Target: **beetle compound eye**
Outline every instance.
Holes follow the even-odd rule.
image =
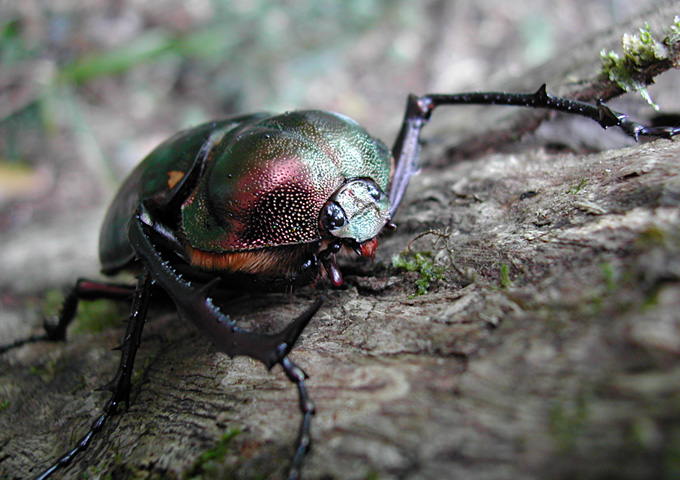
[[[329,202],[322,210],[320,217],[320,220],[323,227],[329,231],[335,230],[345,225],[346,221],[346,217],[345,213],[337,203],[333,202]]]

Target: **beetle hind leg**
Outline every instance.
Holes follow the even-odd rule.
[[[134,287],[126,285],[104,282],[94,281],[81,278],[77,280],[73,288],[70,290],[62,304],[59,314],[52,318],[46,318],[44,322],[45,336],[46,340],[56,341],[65,340],[67,327],[75,317],[78,305],[81,300],[96,300],[100,299],[121,300],[126,300],[135,292]]]
[[[17,340],[7,345],[0,345],[0,355],[27,344],[49,341],[65,341],[67,328],[75,317],[80,300],[89,300],[104,299],[119,300],[126,299],[134,293],[134,288],[126,285],[82,279],[78,279],[75,284],[68,292],[65,299],[62,303],[58,314],[51,317],[46,317],[43,323],[44,333]]]
[[[8,344],[0,346],[0,354],[3,354],[14,349],[19,348],[27,344],[40,342],[48,340],[45,334],[39,335],[33,335],[26,338],[20,339]]]

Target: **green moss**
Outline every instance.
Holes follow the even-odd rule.
[[[590,289],[588,293],[584,296],[581,306],[581,310],[585,318],[591,315],[598,315],[602,313],[603,309],[608,306],[612,308],[614,302],[623,311],[630,306],[627,298],[618,298],[615,294],[629,285],[629,279],[617,269],[615,265],[608,261],[600,261],[601,280],[595,288]]]
[[[576,446],[579,438],[585,428],[588,418],[588,404],[586,395],[581,392],[572,399],[566,399],[553,405],[549,413],[549,426],[550,432],[557,442],[559,448],[565,451],[572,451]]]
[[[510,271],[508,264],[503,263],[500,267],[500,283],[502,288],[507,288],[511,286]]]
[[[194,463],[194,465],[181,477],[185,480],[201,480],[214,477],[218,472],[229,450],[229,447],[233,439],[241,433],[240,429],[234,428],[229,428],[222,436],[218,444],[202,453]]]
[[[623,55],[621,56],[615,52],[602,50],[601,55],[602,69],[609,79],[615,83],[626,92],[638,91],[648,103],[658,110],[658,106],[653,102],[646,89],[648,82],[647,76],[641,74],[646,68],[660,62],[669,60],[671,55],[670,46],[680,40],[680,16],[676,16],[673,24],[670,28],[667,35],[660,41],[654,38],[647,23],[639,30],[639,35],[624,34],[622,38],[622,45]]]
[[[51,360],[46,363],[39,366],[35,365],[28,367],[28,372],[33,375],[38,376],[45,382],[51,381],[55,374],[57,370],[56,360]]]
[[[8,408],[11,402],[8,400],[3,400],[5,401],[0,401],[0,412],[1,412]]]
[[[617,282],[614,268],[611,263],[607,262],[601,262],[601,268],[605,283],[605,289],[607,294],[610,294],[616,291],[617,287]]]
[[[668,232],[655,225],[642,231],[638,237],[636,241],[636,245],[641,248],[647,248],[652,247],[665,246],[667,240]]]
[[[582,178],[578,185],[576,185],[570,189],[570,193],[573,194],[578,194],[581,190],[587,183],[587,182],[586,178]]]
[[[97,300],[91,301],[81,302],[79,306],[78,320],[74,328],[74,332],[79,332],[98,333],[111,328],[119,327],[127,315],[127,309],[123,309],[121,303],[110,300]]]
[[[433,254],[429,251],[415,252],[408,251],[401,254],[392,256],[392,265],[396,268],[418,273],[419,277],[415,282],[417,289],[415,296],[427,294],[432,284],[443,278],[443,267],[436,264]]]
[[[127,305],[123,302],[118,302],[111,300],[95,300],[93,301],[83,301],[79,302],[78,309],[74,325],[71,330],[75,333],[98,333],[113,327],[118,327],[127,315]],[[44,316],[52,316],[57,315],[60,310],[65,298],[64,294],[61,290],[55,289],[46,291],[43,307]]]

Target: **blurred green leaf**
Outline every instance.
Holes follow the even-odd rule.
[[[168,35],[159,30],[155,30],[144,34],[122,47],[81,59],[77,60],[63,68],[58,76],[59,81],[82,83],[104,75],[116,74],[124,72],[137,65],[150,60],[167,51],[172,40]]]

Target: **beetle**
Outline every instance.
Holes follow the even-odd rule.
[[[322,297],[279,332],[272,334],[257,333],[241,328],[215,305],[213,291],[219,287],[248,287],[268,290],[309,284],[324,276],[336,287],[344,282],[335,257],[343,249],[365,257],[373,257],[381,230],[390,228],[410,180],[419,170],[420,133],[438,106],[461,104],[496,104],[548,109],[588,117],[605,128],[616,126],[637,140],[640,135],[671,139],[680,132],[680,127],[644,127],[598,101],[597,105],[551,96],[543,84],[535,93],[521,94],[498,92],[409,96],[401,128],[391,150],[348,117],[327,111],[296,111],[279,114],[261,113],[232,117],[180,132],[157,147],[124,181],[108,210],[101,229],[99,250],[103,273],[111,276],[128,269],[139,274],[136,287],[79,279],[66,298],[56,323],[45,322],[46,334],[12,344],[0,352],[36,340],[63,340],[80,300],[133,297],[118,370],[106,387],[112,395],[86,434],[65,454],[37,478],[43,479],[70,463],[77,454],[83,451],[121,404],[129,401],[133,365],[140,342],[152,288],[165,290],[181,316],[193,322],[219,349],[232,357],[241,354],[262,362],[269,369],[278,364],[298,391],[301,419],[288,478],[297,478],[311,443],[310,426],[315,407],[305,387],[306,373],[288,357],[298,338],[322,304]]]

